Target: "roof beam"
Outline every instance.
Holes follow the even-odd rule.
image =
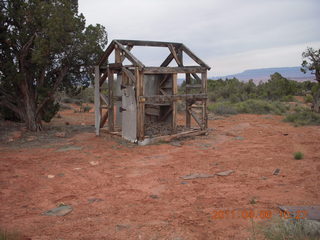
[[[153,41],[149,41],[135,40],[114,40],[117,41],[124,45],[142,46],[159,47],[168,47],[169,45],[170,44],[176,46],[180,46],[183,44],[179,43],[171,42]]]
[[[140,68],[144,68],[145,66],[142,62],[137,59],[130,51],[119,42],[116,40],[113,41],[118,45],[118,46],[125,54],[125,55],[128,59],[130,61],[136,66]]]
[[[147,74],[160,74],[177,73],[201,73],[206,71],[207,69],[208,68],[197,66],[188,66],[184,67],[145,67],[144,69],[144,73]]]
[[[211,68],[199,58],[189,49],[183,44],[182,45],[182,50],[191,58],[197,63],[201,66],[207,68],[207,70],[210,70]]]

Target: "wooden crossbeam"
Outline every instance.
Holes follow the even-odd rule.
[[[182,45],[182,50],[192,59],[201,66],[206,68],[208,70],[212,69],[211,68],[199,58],[188,48],[183,44]]]
[[[183,100],[189,100],[200,101],[208,98],[207,94],[199,93],[201,94],[189,94],[171,95],[160,95],[142,96],[138,97],[139,102],[143,102],[146,104],[165,103],[172,101]]]
[[[111,54],[115,47],[115,41],[112,41],[103,54],[98,63],[98,66],[101,66],[108,58],[110,54]]]
[[[147,74],[158,74],[179,73],[201,73],[206,71],[207,70],[205,67],[193,66],[188,66],[184,67],[145,67],[144,69],[144,73]]]
[[[163,62],[160,66],[161,67],[167,67],[171,62],[174,58],[173,54],[171,52],[168,56]]]
[[[99,85],[102,86],[103,82],[104,83],[108,76],[108,68],[107,68],[101,77],[99,81]]]
[[[170,51],[173,56],[179,67],[183,66],[182,65],[179,58],[178,57],[175,47],[171,44],[169,44],[168,47]]]
[[[203,127],[202,124],[195,114],[193,112],[193,110],[192,112],[189,108],[188,110],[189,112],[193,118],[202,130]]]
[[[104,103],[108,105],[109,103],[109,102],[106,96],[100,92],[100,97],[103,101]]]
[[[128,77],[134,84],[136,81],[135,75],[129,70],[127,68],[123,67],[122,70]]]
[[[202,80],[201,79],[196,73],[191,73],[191,75],[195,78],[198,83],[201,83]]]
[[[179,43],[171,42],[151,41],[135,40],[124,40],[116,39],[118,40],[114,40],[124,45],[141,46],[158,47],[168,47],[169,44],[176,46],[180,46],[183,44]]]
[[[129,61],[136,66],[140,68],[144,68],[145,67],[143,63],[136,58],[130,51],[119,42],[116,40],[114,40],[115,42],[119,47],[125,54],[126,58],[128,58]]]

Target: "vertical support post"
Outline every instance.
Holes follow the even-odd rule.
[[[114,76],[114,72],[110,69],[108,69],[108,83],[109,107],[108,125],[109,129],[110,132],[114,131],[114,101],[113,94]]]
[[[202,102],[202,120],[203,130],[208,128],[208,120],[207,107],[207,103],[208,99],[203,99]],[[202,89],[202,93],[208,94],[207,93],[207,72],[203,72],[202,74],[201,72],[201,79]]]
[[[136,90],[137,108],[137,137],[139,141],[142,141],[144,138],[144,124],[145,108],[145,104],[143,100],[143,99],[138,98],[144,96],[144,83],[143,74],[139,69],[137,66],[135,69],[136,86]]]
[[[191,115],[189,111],[189,104],[187,98],[185,103],[186,107],[186,126],[187,128],[191,128]],[[191,78],[190,73],[187,73],[186,76],[186,85],[189,85],[191,82]],[[185,91],[187,95],[188,93],[188,89],[186,86],[186,90]]]
[[[100,109],[101,111],[100,104],[101,106],[100,99],[100,70],[99,66],[95,66],[95,78],[94,87],[95,87],[94,91],[94,95],[95,113],[95,128],[96,136],[99,136],[100,134],[100,129],[101,113]]]
[[[121,59],[121,53],[119,48],[118,45],[115,45],[115,63],[121,63],[122,62]]]
[[[172,131],[175,131],[177,126],[177,116],[176,118],[177,110],[177,104],[176,100],[173,99],[172,102]],[[177,93],[177,73],[173,73],[175,74],[172,74],[172,95],[176,95]]]

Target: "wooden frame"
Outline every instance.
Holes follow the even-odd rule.
[[[199,58],[189,49],[183,43],[151,41],[126,40],[113,40],[109,45],[95,68],[95,120],[96,136],[100,135],[100,130],[107,123],[108,132],[115,133],[115,101],[121,101],[121,97],[116,95],[115,86],[118,84],[113,75],[122,76],[122,82],[133,85],[135,89],[136,109],[136,140],[141,143],[158,141],[156,140],[171,139],[178,137],[192,135],[204,134],[208,128],[207,105],[207,72],[211,68]],[[145,117],[148,112],[153,112],[153,115],[157,115],[155,109],[146,110],[146,103],[149,106],[155,106],[164,105],[170,107],[157,120],[162,121],[171,116],[172,135],[162,136],[157,136],[150,139],[145,136]],[[163,47],[168,49],[170,53],[159,67],[150,66],[146,66],[137,58],[132,54],[131,49],[136,46],[155,47]],[[183,132],[177,133],[177,101],[184,101],[186,106],[185,113],[186,118],[185,127],[189,129]],[[145,89],[148,79],[148,75],[160,76],[158,95],[146,95]],[[185,73],[186,79],[185,94],[178,94],[177,73]],[[185,66],[183,60],[183,54],[187,55],[197,64],[193,66]],[[108,82],[108,97],[102,93],[104,82]],[[114,62],[109,62],[109,56],[113,51],[115,56]],[[177,63],[178,67],[168,67],[173,60]],[[122,65],[126,58],[132,65]],[[196,128],[192,127],[192,119],[195,121]],[[102,113],[104,108],[106,112]],[[121,88],[124,87],[121,83]]]

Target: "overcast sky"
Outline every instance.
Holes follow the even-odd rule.
[[[184,43],[188,47],[199,57],[212,67],[209,76],[219,76],[241,72],[247,69],[273,67],[280,67],[299,66],[302,60],[301,54],[308,45],[315,48],[320,48],[320,0],[79,0],[79,11],[83,13],[89,25],[99,23],[106,27],[109,37],[109,42],[114,39],[158,40]],[[148,52],[137,48],[135,54],[148,64],[152,65],[160,63],[167,56],[168,51],[157,49]]]

